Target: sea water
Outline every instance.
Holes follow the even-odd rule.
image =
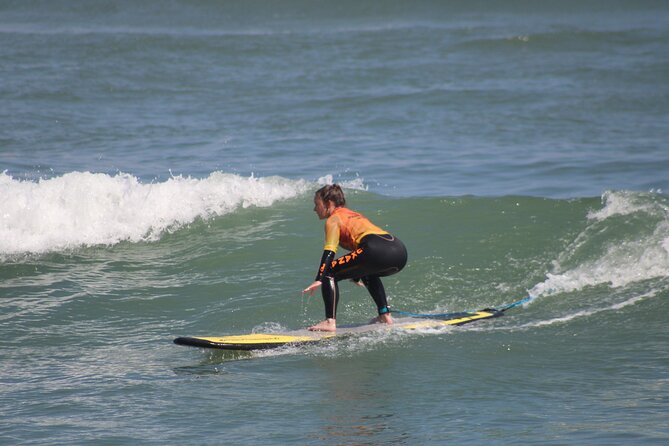
[[[429,2],[221,1],[0,1],[0,444],[251,444],[547,444],[620,445],[669,443],[669,196],[669,64],[669,7],[664,2],[588,1],[583,2],[475,1]],[[403,311],[440,313],[498,307],[529,296],[530,301],[499,318],[436,330],[364,334],[304,348],[286,348],[258,354],[209,351],[172,345],[174,337],[293,330],[323,318],[322,299],[299,293],[313,278],[323,243],[322,223],[311,209],[314,190],[333,181],[344,185],[349,205],[402,239],[410,251],[406,270],[384,280],[392,307]],[[339,323],[363,323],[375,314],[373,302],[362,288],[342,283]]]

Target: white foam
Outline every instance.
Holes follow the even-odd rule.
[[[629,215],[638,212],[644,212],[654,214],[655,212],[654,204],[648,201],[648,195],[625,191],[607,191],[602,196],[603,208],[597,211],[592,211],[587,214],[590,220],[602,221],[614,216]]]
[[[59,177],[34,181],[14,179],[5,172],[0,175],[0,254],[41,253],[92,245],[111,245],[124,241],[154,241],[167,231],[181,227],[199,218],[206,219],[231,213],[240,208],[270,206],[275,202],[297,196],[308,190],[310,186],[305,180],[290,180],[278,177],[255,178],[215,172],[203,179],[178,176],[159,183],[144,184],[134,176],[121,173],[115,176],[85,172],[72,172]]]
[[[356,190],[366,191],[368,190],[368,186],[364,184],[364,180],[359,177],[351,180],[347,180],[336,182],[344,188]],[[333,175],[329,174],[320,178],[316,181],[320,186],[330,185],[334,183]]]
[[[622,287],[632,283],[655,278],[669,277],[669,237],[658,241],[656,236],[648,239],[634,240],[615,245],[609,246],[604,255],[594,261],[586,262],[570,270],[557,273],[548,273],[545,281],[534,286],[529,292],[531,296],[536,297],[580,290],[586,287],[606,284],[614,288]],[[656,233],[669,231],[667,223],[659,226]]]
[[[547,274],[546,280],[534,286],[528,293],[534,297],[581,290],[586,287],[605,284],[615,288],[650,279],[669,277],[669,209],[662,200],[657,200],[651,195],[629,192],[606,192],[602,198],[605,204],[601,210],[589,213],[588,218],[591,223],[576,239],[572,245],[554,262],[555,272]],[[642,217],[645,223],[655,225],[649,230],[641,230],[632,238],[628,236],[621,240],[612,239],[597,258],[585,261],[573,268],[561,271],[561,267],[575,252],[586,248],[591,240],[599,239],[601,234],[608,233],[609,227],[604,221],[614,216],[632,215],[637,213]]]
[[[569,322],[573,320],[591,316],[603,312],[620,310],[625,307],[633,305],[645,299],[653,297],[658,293],[654,291],[630,298],[622,302],[605,307],[600,307],[592,309],[579,311],[564,316],[532,322],[515,327],[514,328],[522,329],[547,326]]]

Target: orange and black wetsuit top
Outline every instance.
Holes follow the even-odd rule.
[[[334,257],[339,245],[350,251],[355,251],[364,237],[371,234],[384,235],[389,233],[378,227],[361,214],[344,207],[340,207],[335,209],[325,222],[325,241],[323,257],[316,279],[320,281]]]
[[[325,227],[325,243],[324,250],[328,250],[336,252],[338,245],[350,251],[356,250],[360,242],[366,235],[373,234],[383,235],[389,233],[371,223],[365,216],[344,207],[339,207],[334,210],[330,217],[326,220]]]

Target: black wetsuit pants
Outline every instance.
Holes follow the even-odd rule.
[[[396,273],[403,269],[407,262],[407,252],[403,242],[389,234],[383,235],[370,234],[364,237],[361,241],[357,249],[334,260],[332,267],[322,278],[322,294],[325,306],[326,318],[336,318],[337,305],[339,300],[339,293],[338,282],[346,279],[361,280],[364,284],[372,297],[380,314],[388,313],[388,309],[386,293],[380,277],[388,276]]]

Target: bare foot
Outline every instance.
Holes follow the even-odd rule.
[[[334,319],[327,319],[323,321],[310,327],[308,327],[308,330],[312,331],[316,331],[335,332],[336,330],[336,320]]]
[[[379,323],[391,324],[395,323],[390,313],[386,313],[381,315],[380,315],[370,320],[370,324]]]

